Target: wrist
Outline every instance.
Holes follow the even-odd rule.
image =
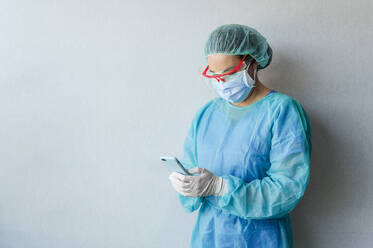
[[[227,180],[223,179],[225,178],[219,177],[218,176],[217,181],[216,190],[214,194],[214,195],[219,196],[225,195],[228,191],[228,184]]]

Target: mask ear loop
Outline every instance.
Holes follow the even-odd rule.
[[[256,67],[253,73],[254,74],[254,78],[253,79],[255,83],[256,81],[257,67]],[[252,63],[253,65],[253,62],[251,62],[255,60],[253,59],[250,63],[247,68],[246,70],[248,70],[250,67]]]
[[[256,69],[255,67],[254,74],[254,80],[256,83],[256,81],[257,67]]]
[[[256,81],[257,71],[257,67],[256,67],[253,73],[254,75],[254,79],[253,77],[254,84],[252,86],[253,88],[256,87]],[[249,69],[250,65],[254,63],[252,62],[255,60],[252,60],[249,65],[247,69]],[[251,96],[252,91],[250,94]],[[249,75],[248,75],[249,77],[251,76]]]

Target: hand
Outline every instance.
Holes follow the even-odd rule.
[[[175,190],[181,194],[185,196],[196,197],[213,195],[220,196],[226,193],[228,187],[226,181],[221,177],[216,176],[211,172],[204,168],[196,167],[188,170],[192,174],[198,173],[198,175],[192,175],[192,176],[180,174],[181,173],[174,172],[170,174],[169,178]]]

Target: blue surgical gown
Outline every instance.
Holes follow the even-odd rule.
[[[307,114],[299,102],[290,96],[276,91],[271,92],[251,105],[244,107],[235,106],[223,99],[218,97],[211,100],[198,109],[193,119],[183,146],[182,164],[189,169],[197,166],[208,169],[216,175],[225,178],[228,184],[228,192],[222,196],[192,197],[187,197],[177,193],[180,201],[186,212],[190,213],[200,208],[190,242],[190,247],[195,248],[209,247],[222,248],[242,247],[268,248],[293,247],[293,236],[291,220],[289,213],[293,210],[303,195],[308,184],[311,148],[311,128]]]

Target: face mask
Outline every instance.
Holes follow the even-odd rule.
[[[257,69],[254,70],[254,79],[252,79],[248,73],[246,68],[245,70],[239,71],[233,74],[234,75],[229,75],[225,76],[225,82],[218,82],[214,78],[212,83],[215,89],[220,96],[230,102],[235,103],[240,102],[246,99],[255,86],[255,80]]]

